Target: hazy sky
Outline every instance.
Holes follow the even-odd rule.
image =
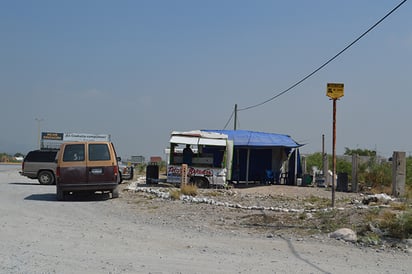
[[[35,118],[44,119],[40,123],[41,131],[110,134],[119,154],[124,158],[132,155],[163,156],[171,130],[224,129],[237,103],[239,110],[263,102],[286,89],[310,73],[340,51],[395,7],[401,0],[378,1],[374,0],[253,1],[237,0],[159,0],[87,1],[0,0],[0,91],[1,97],[0,152],[25,153],[37,146],[38,123]],[[238,112],[238,128],[259,131],[287,134],[298,142],[307,144],[301,149],[302,153],[321,152],[322,133],[325,137],[327,153],[332,153],[332,102],[326,96],[326,83],[345,83],[345,96],[337,102],[337,154],[343,153],[345,147],[377,150],[380,155],[388,156],[397,150],[412,154],[412,127],[409,120],[412,115],[412,5],[410,0],[337,59],[303,83],[280,97],[259,107]],[[232,119],[226,129],[234,128]]]

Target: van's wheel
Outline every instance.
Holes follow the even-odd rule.
[[[53,173],[49,171],[41,171],[38,175],[38,180],[40,184],[45,185],[49,185],[54,184],[55,180]]]
[[[64,193],[60,187],[56,186],[56,192],[57,200],[60,201],[64,201]]]
[[[114,189],[113,189],[111,193],[112,193],[112,199],[120,197],[119,196],[119,191],[117,187]]]
[[[123,181],[122,173],[120,171],[118,174],[117,180],[118,184],[121,184]]]
[[[210,186],[209,182],[206,178],[202,177],[193,177],[190,179],[190,183],[194,184],[195,185],[200,188],[209,188]]]

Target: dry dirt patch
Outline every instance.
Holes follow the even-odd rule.
[[[181,226],[188,229],[216,231],[235,231],[249,233],[258,233],[265,235],[297,236],[298,237],[329,232],[342,227],[355,227],[361,224],[363,211],[355,209],[351,201],[361,200],[361,194],[351,193],[335,192],[336,207],[340,210],[331,210],[331,191],[325,188],[276,185],[270,186],[253,186],[226,190],[222,189],[199,189],[197,197],[206,197],[222,203],[238,205],[243,208],[219,206],[211,204],[186,202],[179,200],[165,200],[149,193],[129,191],[123,185],[122,197],[141,214],[146,221],[151,223]],[[169,191],[166,186],[146,186],[164,191]],[[262,208],[275,208],[278,210],[262,210]],[[245,210],[244,207],[251,207]]]

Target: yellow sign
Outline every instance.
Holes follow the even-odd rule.
[[[339,99],[339,98],[344,96],[344,84],[342,83],[327,83],[327,91],[326,95],[332,99]]]

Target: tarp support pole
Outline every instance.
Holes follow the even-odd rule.
[[[248,148],[247,151],[247,160],[246,175],[246,182],[248,185],[249,181],[249,171],[250,155],[250,148]]]
[[[298,150],[296,147],[295,152],[295,159],[294,174],[294,185],[297,185],[297,172],[298,156]]]

